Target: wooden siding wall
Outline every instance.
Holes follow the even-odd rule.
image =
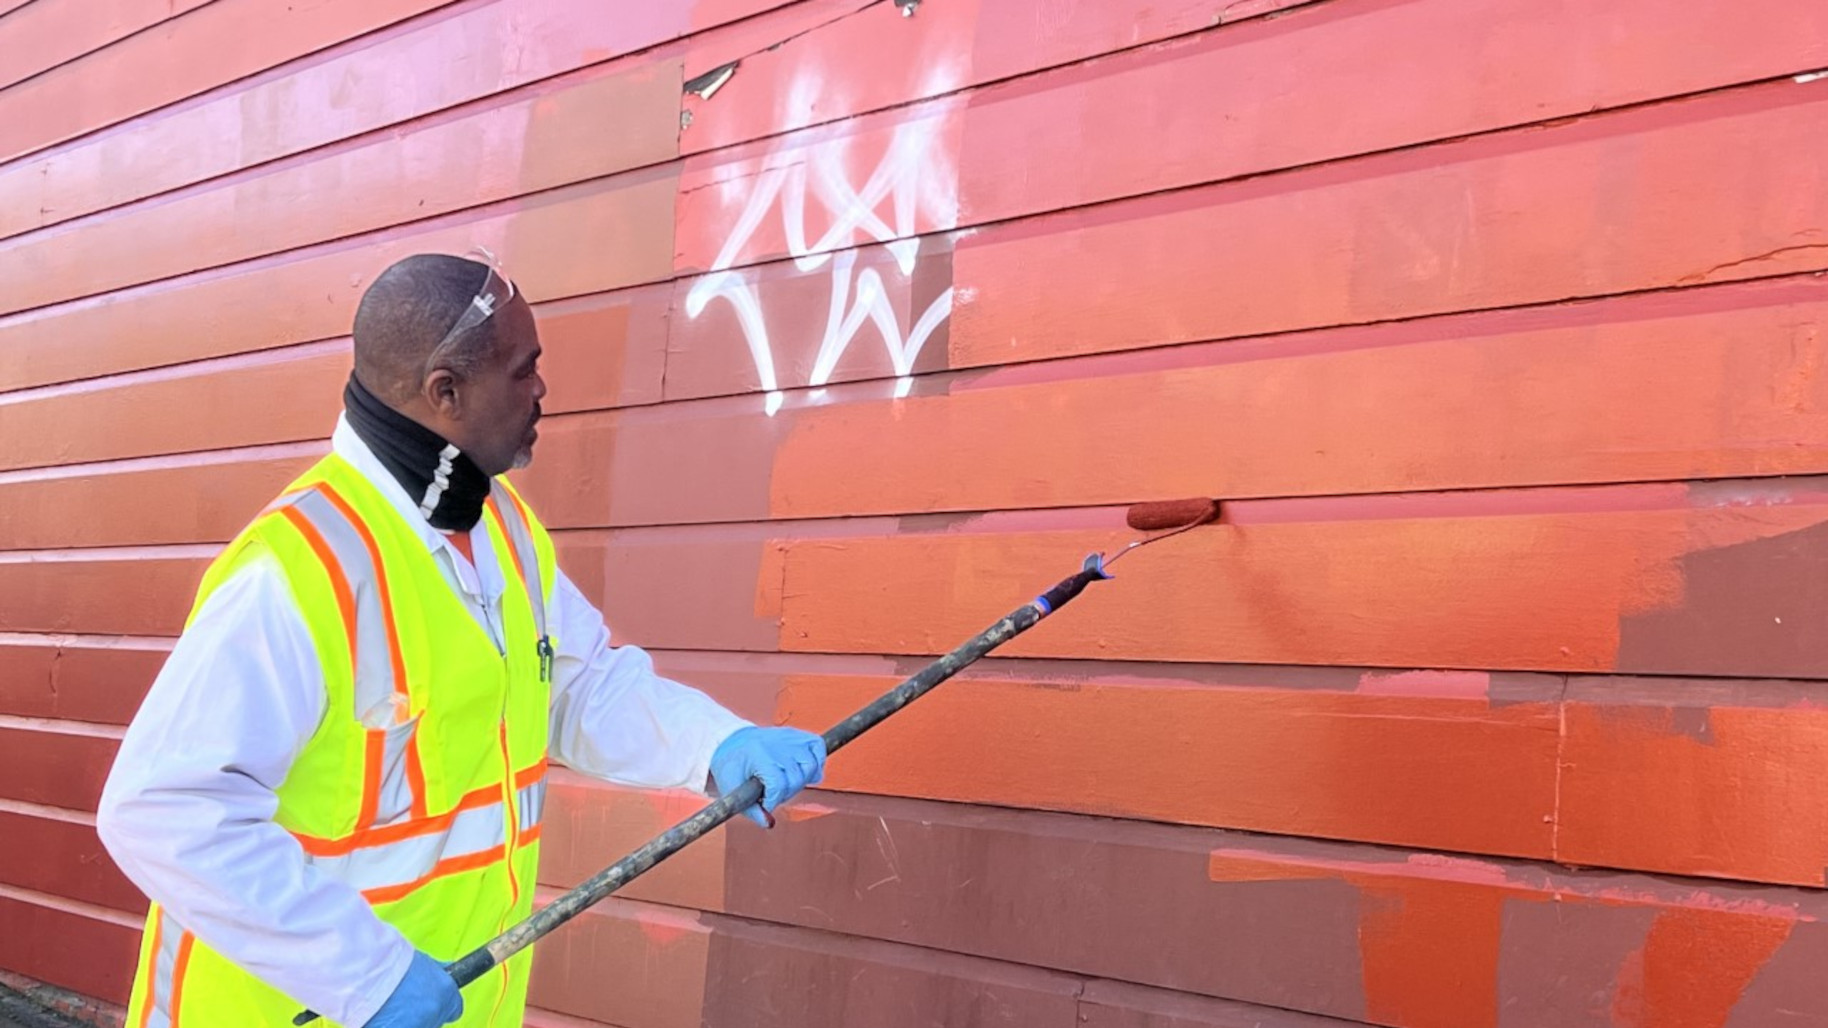
[[[1199,494],[1232,498],[1229,521],[1140,553],[1072,608],[847,751],[776,834],[732,825],[540,946],[535,987],[540,1027],[1019,1025],[1040,1028],[1308,1028],[1354,1021],[1400,1028],[1714,1028],[1828,1024],[1828,410],[1828,77],[1828,5],[1818,0],[922,0],[6,0],[0,3],[0,929],[0,967],[118,1003],[125,999],[144,901],[98,847],[91,814],[115,744],[179,626],[203,562],[288,477],[321,453],[338,405],[354,301],[385,263],[408,252],[492,247],[536,304],[549,354],[550,425],[526,486],[559,534],[563,561],[626,639],[749,716],[819,728],[1074,567],[1086,551],[1121,544],[1125,504]],[[560,775],[543,883],[563,889],[692,808],[690,798],[639,794]]]

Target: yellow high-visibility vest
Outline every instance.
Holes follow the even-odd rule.
[[[342,458],[331,454],[301,476],[218,556],[206,573],[190,617],[227,577],[253,559],[276,558],[311,636],[323,673],[327,713],[277,791],[276,823],[289,831],[318,870],[358,889],[378,914],[421,950],[442,961],[454,960],[530,913],[536,878],[548,739],[550,646],[544,618],[556,572],[551,539],[515,491],[500,479],[493,485],[483,518],[507,586],[502,598],[503,646],[476,620],[442,574],[421,536],[373,484]],[[155,903],[149,913],[128,1010],[127,1028],[247,1028],[288,1025],[301,1006],[217,953]],[[462,1026],[519,1026],[522,1021],[531,951],[525,950],[465,989]]]

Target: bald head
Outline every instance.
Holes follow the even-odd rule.
[[[353,328],[354,368],[359,381],[374,395],[393,406],[401,405],[419,392],[429,370],[425,362],[445,334],[455,325],[486,280],[490,269],[480,262],[439,253],[408,256],[385,269],[365,292],[355,316]],[[439,358],[439,366],[451,370],[460,378],[470,378],[488,359],[496,342],[497,324],[493,317],[465,331]]]

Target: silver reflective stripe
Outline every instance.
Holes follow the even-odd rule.
[[[458,812],[448,828],[381,844],[361,848],[345,855],[308,857],[309,861],[327,876],[364,892],[376,889],[411,885],[433,874],[440,862],[485,852],[502,847],[506,843],[505,810],[500,801]]]
[[[293,506],[318,530],[335,556],[352,593],[356,607],[356,651],[354,657],[355,716],[370,727],[383,728],[395,724],[407,711],[395,709],[396,689],[393,672],[393,659],[374,561],[357,527],[323,494],[315,489],[298,494]]]
[[[534,545],[530,527],[523,518],[514,500],[502,485],[495,483],[492,487],[492,495],[511,544],[518,555],[533,613],[536,631],[542,639],[547,635],[543,585],[537,551]]]
[[[146,1022],[147,1028],[168,1028],[171,1023],[171,1002],[174,990],[174,972],[184,931],[161,907],[157,926],[158,949],[153,958],[153,971],[150,982],[151,1010]]]
[[[385,734],[380,785],[376,806],[376,823],[372,827],[378,827],[408,819],[413,813],[414,792],[408,773],[408,751],[416,730],[416,724],[400,727]]]
[[[523,833],[529,832],[541,822],[547,787],[547,778],[543,774],[540,780],[517,791],[516,806],[519,814],[518,821],[518,832]]]

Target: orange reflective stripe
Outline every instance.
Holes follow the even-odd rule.
[[[542,823],[536,823],[531,827],[524,831],[520,835],[520,840],[522,847],[539,839],[541,835]]]
[[[341,856],[362,848],[383,845],[404,839],[448,829],[460,812],[501,801],[501,788],[493,785],[479,788],[464,796],[451,811],[437,816],[414,819],[391,825],[361,829],[341,838],[331,839],[311,836],[296,832],[292,833],[306,853],[313,856]],[[548,765],[543,757],[539,762],[515,775],[516,788],[524,788],[536,783],[545,775]]]
[[[448,829],[462,811],[500,802],[499,787],[490,786],[476,790],[463,797],[451,811],[436,816],[406,821],[396,824],[359,830],[339,839],[325,839],[293,833],[307,854],[314,856],[341,856],[363,848],[381,845]]]
[[[442,860],[435,865],[430,872],[411,882],[365,890],[362,894],[372,905],[400,899],[435,880],[466,871],[485,867],[504,859],[506,855],[506,845],[498,845],[488,850]]]
[[[294,525],[320,560],[330,580],[345,626],[351,657],[352,674],[357,650],[356,607],[352,591],[342,568],[328,542],[306,516],[293,506],[285,506],[278,512]]]
[[[196,937],[186,930],[181,936],[178,953],[173,974],[173,981],[170,1005],[170,1028],[179,1028],[180,1007],[184,988],[186,972]]]
[[[507,542],[512,562],[517,578],[524,584],[526,577],[518,546],[516,546],[514,537],[510,532],[493,495],[485,501],[486,508],[493,516],[496,526],[500,531],[502,536]]]
[[[377,729],[369,729],[366,733],[365,758],[362,799],[356,823],[358,827],[372,826],[377,818],[385,751],[385,731]]]

